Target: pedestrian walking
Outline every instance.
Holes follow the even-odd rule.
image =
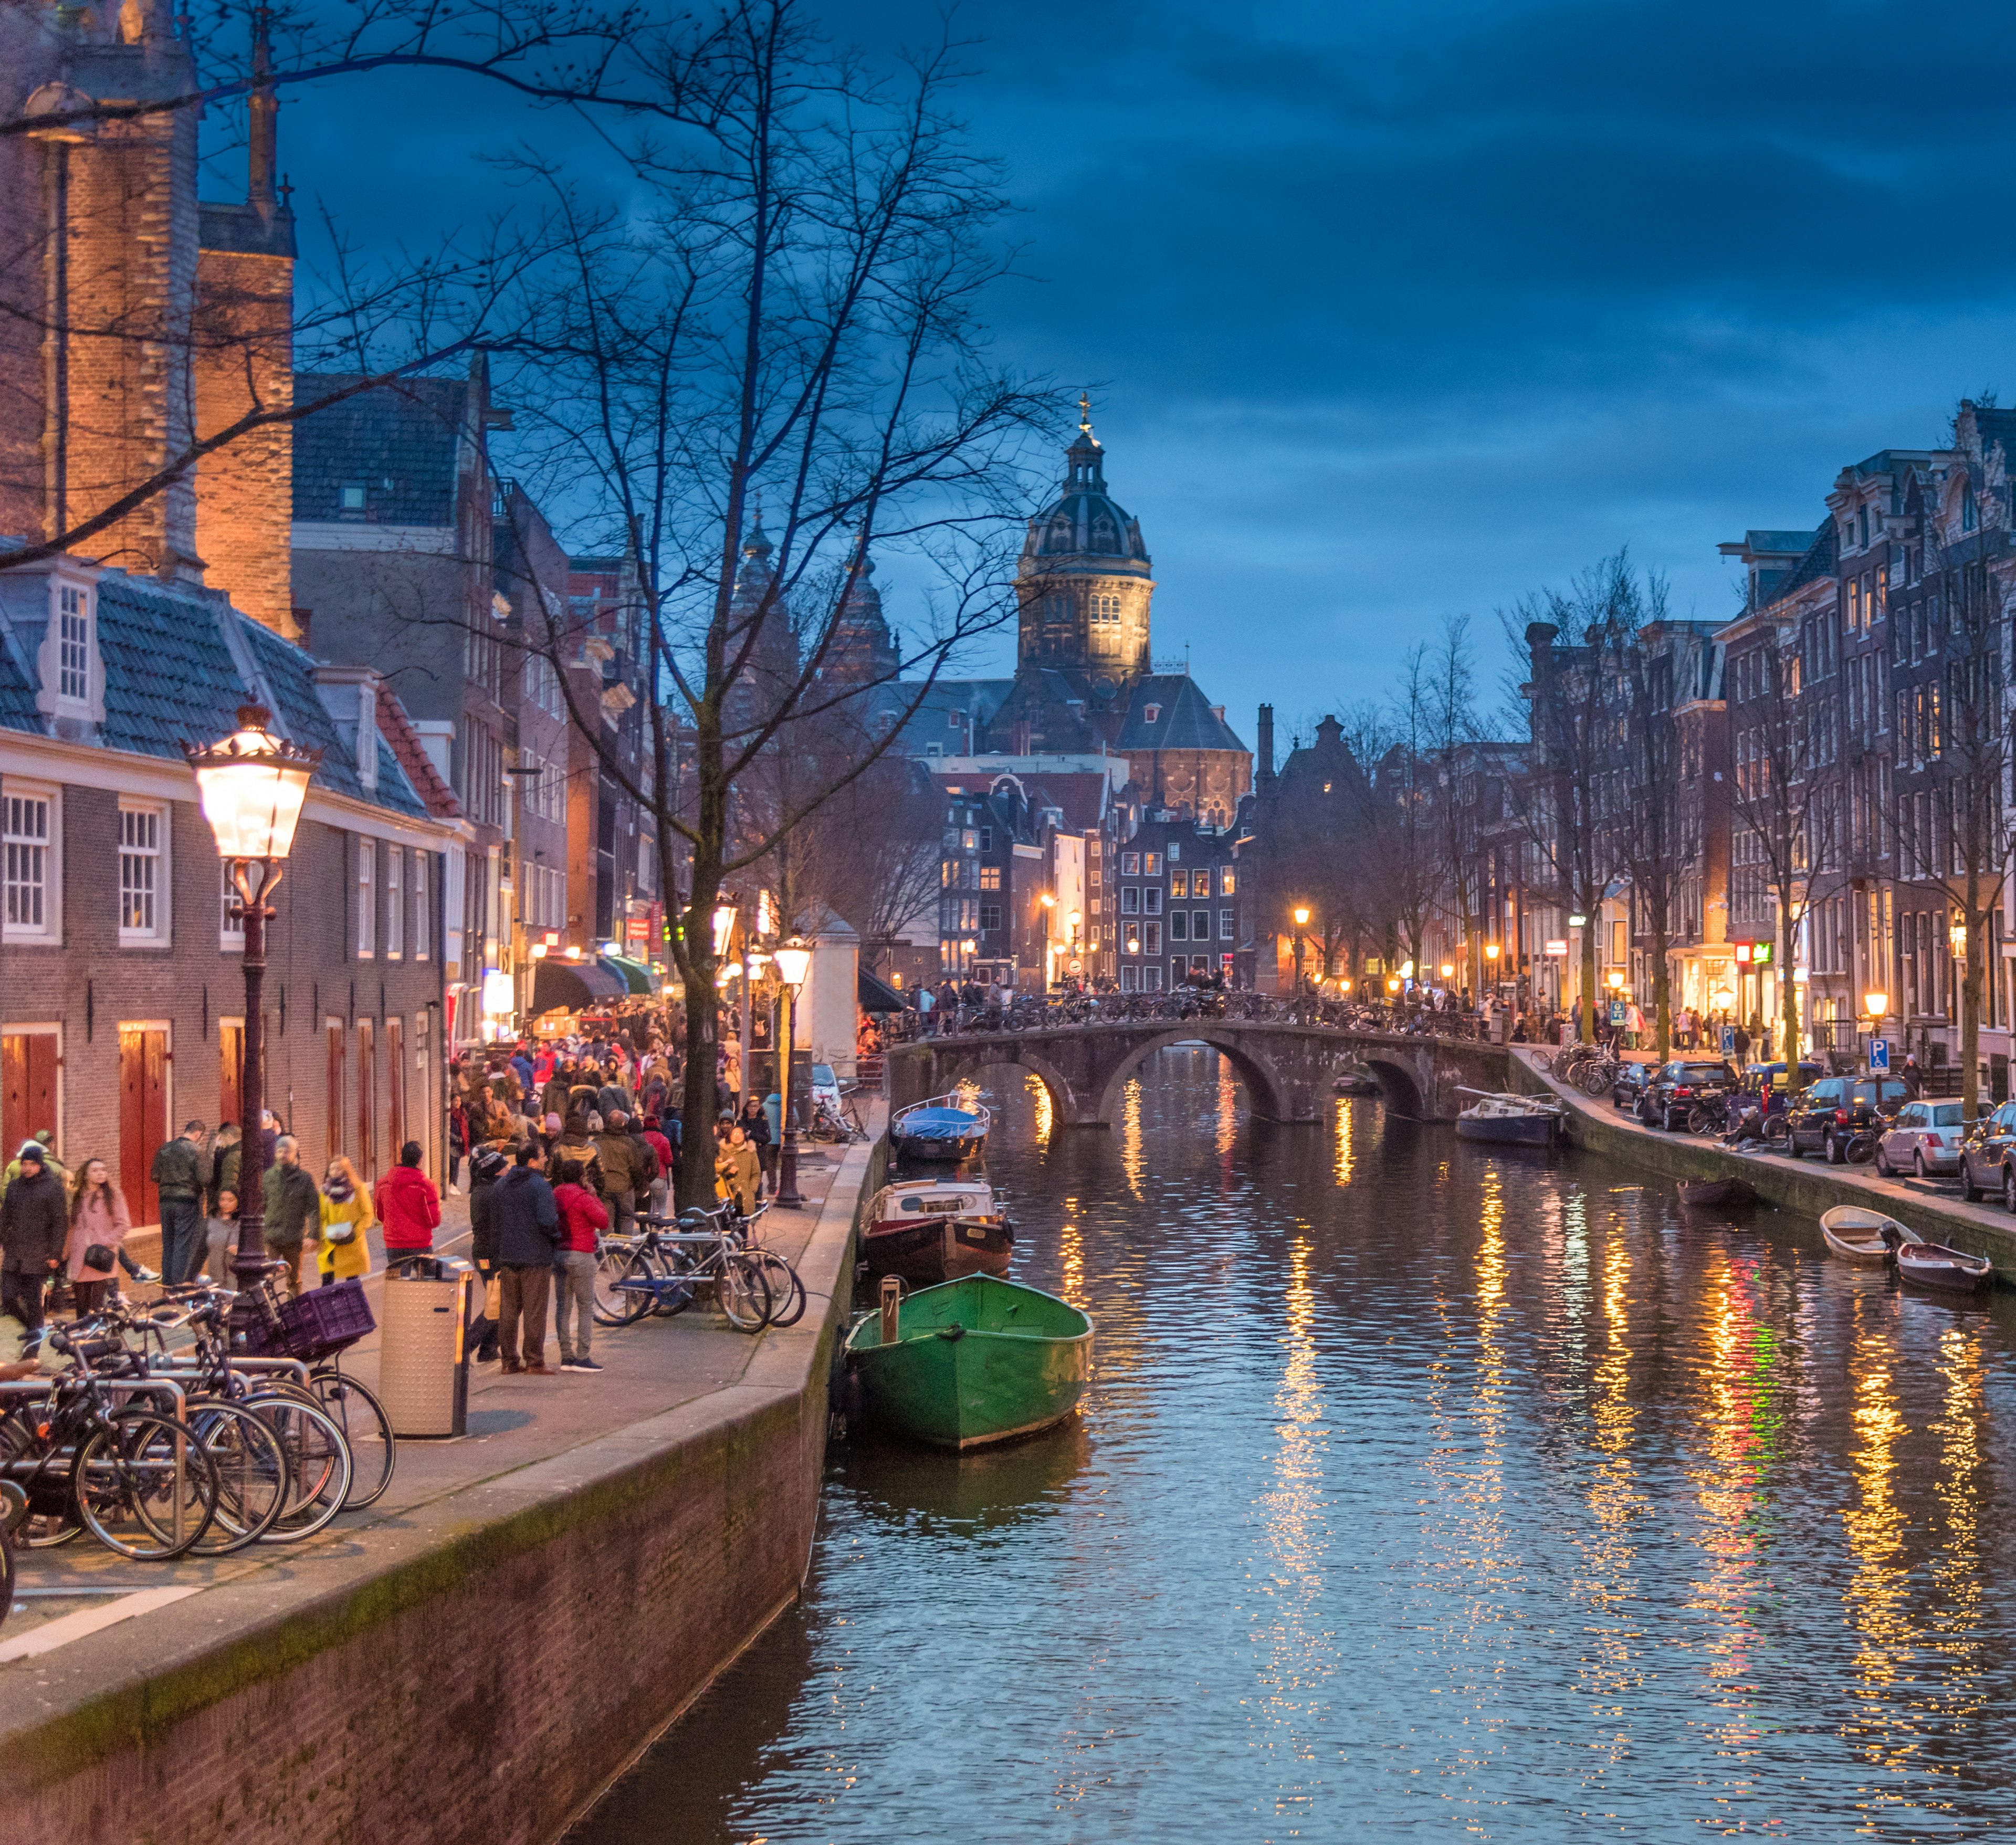
[[[207,1130],[204,1122],[195,1119],[187,1122],[181,1134],[156,1151],[149,1173],[159,1200],[162,1246],[161,1274],[167,1282],[175,1285],[191,1280],[203,1256],[203,1205],[208,1181],[208,1162],[203,1144]]]
[[[658,1115],[648,1113],[644,1119],[641,1137],[651,1148],[657,1166],[657,1174],[649,1184],[650,1213],[655,1218],[665,1217],[675,1174],[675,1155],[673,1144],[667,1134]]]
[[[733,1197],[739,1211],[745,1216],[751,1212],[758,1190],[760,1169],[754,1149],[739,1122],[731,1127],[726,1144],[721,1148],[716,1160],[717,1195],[724,1199]]]
[[[483,1310],[468,1334],[478,1362],[492,1362],[498,1357],[501,1297],[500,1270],[490,1208],[494,1190],[509,1168],[506,1156],[495,1148],[484,1148],[470,1160],[469,1198],[472,1259],[485,1284]]]
[[[439,1195],[431,1180],[421,1169],[423,1151],[417,1142],[409,1141],[400,1149],[398,1164],[380,1180],[373,1198],[377,1218],[381,1225],[388,1267],[395,1260],[431,1253],[434,1233],[442,1221]]]
[[[208,1165],[207,1213],[213,1217],[217,1213],[219,1196],[225,1189],[238,1191],[242,1153],[242,1129],[237,1122],[228,1122],[221,1124],[212,1139]]]
[[[293,1135],[282,1135],[275,1141],[274,1162],[263,1175],[264,1238],[269,1259],[286,1263],[285,1271],[276,1277],[286,1297],[294,1298],[301,1291],[301,1263],[304,1244],[320,1227],[321,1194],[311,1175],[301,1166],[299,1142]]]
[[[15,1317],[31,1333],[43,1324],[45,1285],[62,1265],[69,1227],[63,1181],[48,1169],[41,1143],[30,1140],[19,1151],[20,1173],[0,1203],[0,1312]]]
[[[370,1270],[368,1231],[375,1221],[369,1198],[349,1159],[339,1155],[330,1161],[326,1174],[319,1209],[318,1267],[321,1286],[344,1279],[361,1278]]]
[[[746,1097],[736,1122],[755,1151],[761,1178],[769,1181],[769,1190],[774,1195],[776,1186],[776,1161],[772,1134],[763,1101],[752,1094]],[[759,1192],[763,1188],[759,1180]]]
[[[603,1130],[594,1137],[603,1178],[602,1192],[614,1214],[617,1234],[628,1234],[634,1218],[635,1201],[639,1191],[649,1190],[646,1171],[649,1149],[627,1132],[627,1113],[619,1107],[605,1116]]]
[[[554,1259],[554,1331],[561,1352],[560,1370],[593,1374],[603,1369],[592,1357],[592,1313],[598,1233],[610,1227],[610,1211],[581,1183],[582,1174],[578,1163],[569,1160],[557,1166],[554,1197],[560,1221],[563,1242]]]
[[[1735,1029],[1733,1041],[1736,1065],[1739,1071],[1747,1067],[1748,1053],[1751,1047],[1751,1040],[1750,1033],[1740,1022]]]
[[[552,1375],[544,1360],[545,1331],[554,1259],[562,1234],[553,1191],[545,1176],[545,1155],[535,1144],[519,1149],[516,1166],[495,1186],[488,1201],[489,1228],[495,1245],[500,1285],[499,1346],[503,1373]]]
[[[73,1287],[77,1312],[81,1317],[97,1313],[106,1303],[114,1283],[114,1270],[131,1225],[129,1209],[122,1192],[112,1181],[108,1166],[102,1159],[91,1159],[84,1163],[71,1198],[65,1261]]]

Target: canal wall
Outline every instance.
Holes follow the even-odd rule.
[[[1817,1154],[1795,1161],[1781,1154],[1738,1154],[1711,1137],[1656,1130],[1534,1069],[1530,1052],[1516,1050],[1512,1061],[1516,1086],[1526,1092],[1553,1094],[1570,1104],[1564,1129],[1569,1144],[1616,1157],[1676,1180],[1741,1177],[1768,1203],[1816,1216],[1838,1205],[1852,1205],[1881,1211],[1931,1239],[1990,1257],[2006,1279],[2016,1279],[2016,1220],[1996,1205],[1968,1204],[1957,1196],[1943,1196],[1901,1180],[1884,1180],[1870,1167],[1828,1166]]]
[[[809,1561],[826,1443],[829,1376],[850,1303],[853,1241],[878,1149],[866,1143],[848,1150],[799,1263],[809,1308],[797,1328],[765,1331],[735,1382],[535,1465],[470,1483],[394,1520],[364,1528],[334,1573],[275,1566],[212,1587],[49,1656],[60,1669],[38,1679],[13,1668],[0,1692],[0,1840],[115,1840],[131,1845],[358,1845],[408,1839],[440,1845],[548,1845],[796,1598]]]

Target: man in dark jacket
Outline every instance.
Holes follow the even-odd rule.
[[[153,1157],[150,1175],[158,1195],[161,1220],[163,1278],[171,1284],[191,1280],[207,1251],[203,1205],[209,1178],[208,1162],[202,1143],[207,1130],[201,1120],[190,1120],[178,1137],[164,1144]]]
[[[300,1264],[304,1242],[311,1229],[319,1233],[320,1193],[312,1176],[301,1166],[298,1143],[294,1137],[285,1134],[275,1142],[275,1162],[263,1174],[264,1240],[270,1257],[288,1263],[287,1273],[281,1278],[285,1292],[290,1296],[299,1293]]]
[[[562,1237],[558,1209],[551,1187],[544,1176],[545,1155],[535,1142],[518,1150],[516,1169],[506,1175],[490,1195],[486,1213],[488,1238],[494,1243],[500,1282],[499,1339],[503,1372],[550,1376],[543,1354],[553,1259]],[[520,1332],[522,1321],[524,1356],[520,1357]]]
[[[495,1187],[509,1168],[505,1154],[495,1147],[481,1148],[470,1161],[469,1201],[472,1259],[485,1284],[485,1303],[467,1335],[476,1345],[475,1357],[478,1362],[493,1362],[499,1356],[499,1320],[490,1313],[489,1284],[497,1279],[501,1295],[501,1273],[490,1209]]]
[[[60,1266],[69,1227],[63,1181],[48,1169],[40,1143],[31,1140],[19,1151],[20,1173],[0,1202],[0,1246],[4,1246],[4,1259],[0,1259],[0,1312],[13,1316],[31,1333],[43,1324],[45,1288]]]

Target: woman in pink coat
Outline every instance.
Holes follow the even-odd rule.
[[[81,1317],[95,1313],[103,1306],[113,1281],[117,1254],[131,1226],[130,1212],[122,1192],[110,1180],[109,1168],[102,1159],[91,1159],[82,1166],[73,1194],[66,1252],[67,1273],[74,1287],[77,1313]],[[86,1251],[95,1250],[105,1256],[103,1267],[86,1263]]]

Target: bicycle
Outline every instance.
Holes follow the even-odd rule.
[[[594,1310],[599,1321],[613,1326],[627,1326],[655,1311],[669,1317],[684,1310],[700,1292],[712,1291],[716,1303],[736,1330],[755,1333],[769,1322],[774,1302],[763,1266],[746,1252],[733,1234],[725,1230],[664,1230],[660,1220],[647,1220],[645,1232],[634,1238],[605,1238],[611,1250],[599,1262]],[[704,1223],[721,1213],[694,1210],[682,1214],[679,1224]],[[618,1266],[605,1288],[604,1275],[613,1260]]]

